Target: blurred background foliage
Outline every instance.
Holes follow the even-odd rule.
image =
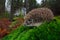
[[[10,18],[11,21],[13,19],[14,15],[16,12],[18,10],[17,14],[19,14],[19,12],[21,13],[22,12],[23,15],[27,13],[30,11],[35,8],[46,7],[50,8],[53,11],[54,15],[60,15],[60,5],[59,4],[60,3],[60,0],[40,0],[42,2],[38,3],[39,0],[37,1],[37,0],[2,0],[0,1],[0,19],[1,17],[6,17],[7,16],[8,18]],[[20,10],[20,11],[19,11]],[[5,12],[6,11],[6,12]]]

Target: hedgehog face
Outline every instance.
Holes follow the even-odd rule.
[[[29,18],[26,22],[27,25],[31,24],[32,20],[30,19]]]

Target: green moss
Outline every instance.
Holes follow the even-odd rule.
[[[10,32],[12,33],[3,38],[3,40],[60,40],[60,20],[59,19],[55,19],[50,22],[45,22],[41,25],[38,27],[33,27],[31,30],[30,27],[24,26],[22,28],[22,26],[19,28],[18,28],[12,32]]]

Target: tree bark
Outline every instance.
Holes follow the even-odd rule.
[[[22,0],[11,0],[11,9],[10,18],[11,22],[14,16],[15,11],[21,8],[22,6]]]
[[[25,0],[25,3],[26,13],[30,12],[29,11],[29,0]]]
[[[2,16],[3,18],[5,11],[5,0],[0,0],[0,16]]]

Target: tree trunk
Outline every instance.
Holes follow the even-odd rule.
[[[0,18],[1,16],[4,17],[5,9],[5,0],[0,0]]]
[[[25,3],[26,13],[30,12],[29,11],[29,0],[25,0]]]
[[[11,0],[11,9],[10,18],[11,22],[14,16],[15,11],[21,8],[22,6],[22,0]]]
[[[11,0],[11,7],[10,18],[11,22],[14,16],[15,11],[14,8],[14,0]]]

